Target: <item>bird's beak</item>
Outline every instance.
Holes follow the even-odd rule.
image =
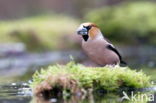
[[[77,29],[77,34],[80,35],[87,35],[88,33],[87,29],[85,28],[80,27],[80,28]]]

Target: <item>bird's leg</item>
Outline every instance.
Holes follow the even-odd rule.
[[[119,65],[113,64],[109,64],[104,66],[110,68],[114,68]]]

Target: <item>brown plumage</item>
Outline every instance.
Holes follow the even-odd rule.
[[[85,52],[89,57],[91,60],[98,64],[102,66],[109,65],[113,65],[115,64],[126,63],[122,61],[122,58],[120,54],[119,53],[112,44],[108,42],[102,34],[100,30],[97,25],[96,25],[92,23],[85,23],[81,24],[77,31],[77,33],[83,37],[82,43],[82,47]]]

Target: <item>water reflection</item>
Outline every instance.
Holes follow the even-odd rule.
[[[138,98],[130,100],[125,99],[124,101],[122,98],[123,97],[118,94],[114,94],[108,93],[109,94],[104,94],[100,96],[98,95],[93,95],[91,94],[87,96],[84,98],[85,97],[76,96],[72,96],[69,98],[61,99],[63,98],[54,98],[48,99],[48,100],[42,97],[34,97],[31,103],[147,103],[149,102],[145,99],[142,99]]]
[[[42,95],[34,96],[33,97],[32,90],[29,88],[28,83],[21,82],[19,83],[12,83],[0,86],[0,103],[148,103],[145,96],[144,95],[153,95],[155,100],[154,92],[148,92],[151,91],[155,91],[155,88],[145,89],[146,92],[136,91],[135,92],[133,95],[137,95],[134,102],[132,98],[131,97],[131,92],[125,92],[130,99],[131,100],[125,99],[123,99],[123,92],[121,92],[122,90],[118,93],[113,93],[97,92],[91,93],[91,92],[86,95],[71,95],[73,96],[66,95],[55,97],[57,96],[50,95],[46,95],[46,97]],[[144,100],[140,99],[142,95],[143,96],[144,96],[143,99]],[[156,101],[153,101],[149,103],[153,103]],[[139,98],[137,97],[140,96]]]
[[[22,82],[18,83],[12,83],[4,85],[0,85],[0,103],[29,103],[31,101],[32,95],[31,89],[29,87],[27,83],[23,83]]]

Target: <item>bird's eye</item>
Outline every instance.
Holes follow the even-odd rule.
[[[91,29],[91,26],[88,26],[86,27],[88,31],[89,30]]]
[[[90,30],[92,26],[82,26],[88,30]]]

